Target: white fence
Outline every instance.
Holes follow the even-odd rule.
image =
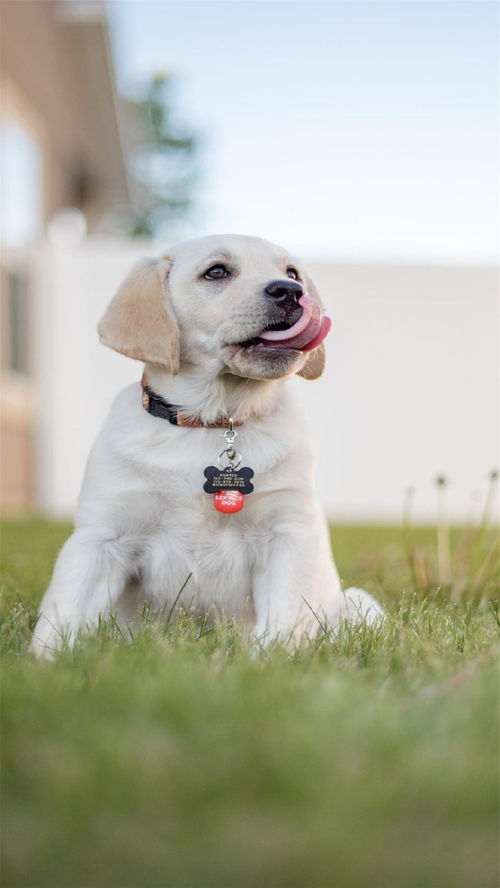
[[[458,522],[467,515],[472,497],[485,492],[487,474],[498,463],[498,311],[496,271],[488,268],[318,265],[310,268],[335,324],[328,342],[329,368],[321,380],[313,383],[298,379],[294,382],[308,422],[312,425],[321,480],[320,493],[329,517],[345,520],[399,520],[406,487],[416,487],[415,506],[419,520],[432,519],[435,509],[435,475],[444,474],[450,478],[449,503],[451,517]],[[122,277],[138,257],[152,250],[146,245],[97,239],[66,249],[44,246],[35,253],[35,360],[39,409],[38,466],[38,502],[41,510],[53,515],[69,515],[74,509],[87,454],[116,391],[140,376],[140,365],[99,345],[94,327]]]

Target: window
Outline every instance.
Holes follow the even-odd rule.
[[[3,243],[10,246],[24,246],[35,238],[40,229],[42,218],[42,167],[40,150],[36,141],[20,123],[13,119],[3,119],[0,125],[0,229]]]

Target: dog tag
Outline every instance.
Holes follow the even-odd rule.
[[[214,466],[210,466],[204,469],[204,474],[207,480],[204,485],[204,491],[210,494],[214,494],[214,507],[219,511],[227,513],[233,513],[241,510],[244,505],[244,495],[252,492],[254,488],[250,480],[254,474],[253,470],[247,467],[237,469],[231,466],[221,469]]]
[[[243,494],[248,494],[252,492],[254,488],[250,480],[254,474],[253,470],[247,467],[236,469],[231,466],[221,469],[214,466],[210,466],[204,469],[204,474],[207,480],[204,485],[205,492],[210,493],[214,493],[224,490],[236,490]]]

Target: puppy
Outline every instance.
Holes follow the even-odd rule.
[[[161,616],[182,607],[196,614],[237,621],[248,637],[265,646],[275,638],[294,645],[315,635],[325,624],[333,628],[344,618],[371,622],[382,614],[379,605],[363,590],[342,590],[331,555],[328,530],[313,485],[309,437],[286,380],[296,374],[313,381],[324,367],[324,339],[330,327],[314,285],[300,262],[275,245],[255,237],[212,236],[181,243],[160,258],[143,262],[122,284],[98,326],[101,343],[146,364],[143,380],[124,389],[115,399],[108,418],[90,454],[78,506],[74,532],[60,551],[50,585],[43,599],[31,646],[37,654],[50,652],[96,626],[100,617],[112,614],[122,623],[132,620],[146,602]]]

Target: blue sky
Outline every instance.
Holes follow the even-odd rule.
[[[330,2],[264,2],[253,0],[167,2],[160,0],[113,0],[108,5],[120,87],[131,91],[158,69],[174,73],[179,115],[204,136],[198,211],[186,235],[223,231],[257,234],[278,241],[312,259],[454,262],[492,262],[498,240],[498,8],[496,3],[413,0]]]

